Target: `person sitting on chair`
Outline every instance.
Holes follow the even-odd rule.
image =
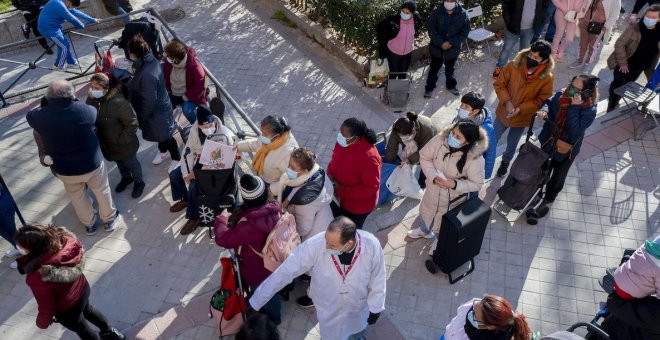
[[[205,167],[198,162],[204,143],[209,136],[216,134],[224,135],[227,143],[232,145],[235,138],[233,132],[225,126],[222,123],[218,117],[214,116],[208,108],[204,106],[198,106],[196,115],[198,120],[193,124],[186,143],[184,156],[180,162],[179,166],[169,173],[170,184],[173,198],[175,202],[170,208],[170,212],[176,213],[186,209],[186,217],[188,220],[181,230],[181,235],[186,235],[195,231],[199,224],[199,206],[197,196],[197,184],[194,173],[194,169],[204,169]]]

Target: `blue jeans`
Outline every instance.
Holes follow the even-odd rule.
[[[533,36],[532,41],[535,41],[539,39],[543,30],[546,25],[548,26],[547,31],[544,37],[544,40],[551,42],[554,38],[556,27],[554,18],[554,14],[556,9],[555,5],[551,2],[549,2],[548,7],[544,15],[543,22],[539,29],[535,31]]]
[[[15,236],[17,232],[16,228],[15,219],[15,205],[14,201],[9,192],[6,188],[2,187],[0,190],[0,236],[6,240],[10,243],[15,247]]]
[[[524,133],[526,127],[506,127],[499,119],[495,119],[494,126],[496,137],[496,141],[499,141],[503,133],[508,129],[509,131],[507,139],[506,147],[505,151],[502,156],[502,161],[510,162],[513,158],[515,154],[517,147],[521,137]]]
[[[182,110],[183,115],[187,118],[191,125],[196,122],[196,113],[197,105],[190,101],[185,101],[182,96],[178,96],[169,94],[170,100],[173,108],[180,105]]]
[[[186,218],[195,220],[199,219],[199,206],[197,194],[197,184],[195,180],[191,180],[188,189],[186,186],[180,166],[169,174],[172,196],[174,201],[183,200],[187,202],[186,214]]]
[[[365,339],[366,329],[362,331],[351,335],[346,339],[348,340],[363,340]]]
[[[419,226],[420,230],[426,234],[427,234],[432,231],[431,230],[426,224],[421,216],[420,215],[419,222]],[[431,223],[431,227],[433,224],[433,220]]]
[[[501,68],[505,66],[511,58],[514,53],[514,47],[517,42],[519,42],[519,50],[521,50],[529,47],[534,33],[533,29],[525,29],[521,30],[520,34],[515,34],[507,30],[505,32],[504,43],[499,57],[497,63],[497,67]]]

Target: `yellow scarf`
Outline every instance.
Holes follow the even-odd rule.
[[[279,148],[285,144],[289,137],[289,132],[285,132],[278,138],[270,144],[263,144],[256,153],[253,159],[252,164],[253,168],[258,175],[262,175],[266,156],[269,152]]]

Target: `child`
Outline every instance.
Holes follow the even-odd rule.
[[[623,299],[628,299],[643,298],[650,295],[656,294],[660,294],[660,235],[653,241],[647,241],[631,256],[629,260],[617,268],[614,273],[614,285],[616,294]]]
[[[491,177],[495,163],[496,153],[496,139],[492,115],[489,109],[485,105],[485,98],[480,93],[474,92],[467,92],[461,99],[461,104],[457,111],[457,115],[453,121],[455,123],[461,119],[469,119],[478,124],[485,129],[488,135],[488,149],[483,155],[485,162],[485,178],[487,179]]]

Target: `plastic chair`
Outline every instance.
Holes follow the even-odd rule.
[[[476,63],[490,59],[492,53],[490,45],[488,40],[495,36],[496,34],[486,29],[485,28],[482,18],[481,27],[476,27],[470,31],[466,40],[466,44],[469,54],[468,58],[472,63]],[[474,51],[472,51],[477,49],[470,48],[470,40],[476,43],[481,43],[485,42],[487,47],[488,52],[486,56],[480,59],[475,60]],[[483,15],[483,11],[481,6],[478,6],[471,8],[466,11],[468,19],[471,23],[473,19],[479,17]]]

